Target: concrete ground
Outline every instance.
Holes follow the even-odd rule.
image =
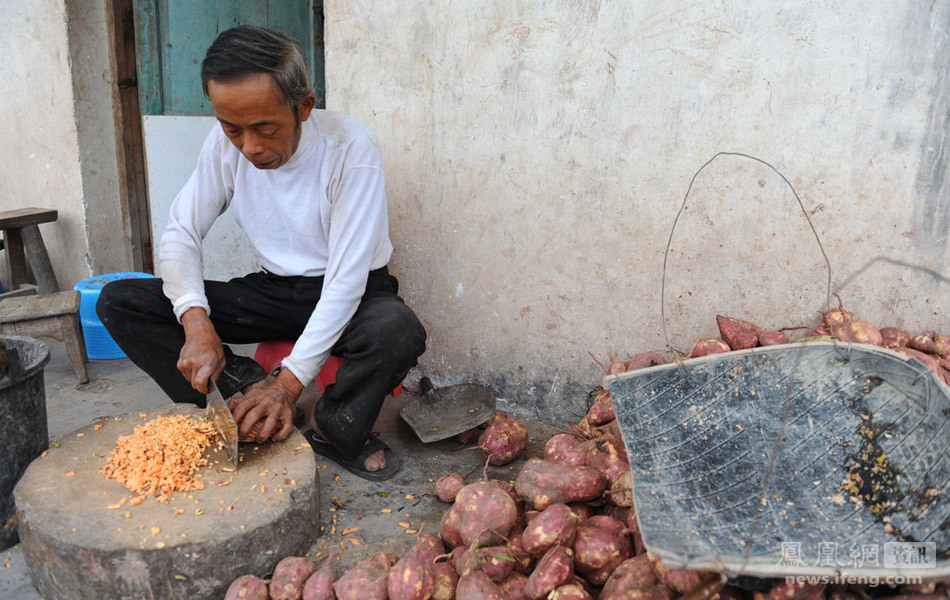
[[[402,470],[393,478],[380,484],[363,480],[319,456],[317,461],[321,490],[321,519],[323,531],[308,550],[311,557],[323,557],[334,551],[338,555],[337,574],[360,558],[376,552],[392,551],[401,556],[412,544],[417,532],[426,531],[437,534],[442,513],[449,505],[426,493],[432,490],[433,482],[440,476],[454,471],[467,476],[469,483],[481,477],[483,461],[480,451],[459,446],[453,439],[423,445],[399,415],[399,411],[411,399],[414,388],[411,372],[404,393],[386,403],[375,429],[402,459]],[[93,360],[88,363],[90,382],[79,386],[62,344],[44,339],[50,347],[51,360],[44,370],[50,441],[91,424],[95,419],[149,410],[169,401],[157,386],[127,359]],[[0,598],[12,600],[41,600],[39,593],[33,588],[23,554],[18,545],[0,552]],[[540,455],[545,441],[561,427],[523,419],[531,435],[524,457]],[[522,461],[490,469],[488,474],[490,478],[513,480]],[[253,352],[252,346],[234,349],[243,353]]]

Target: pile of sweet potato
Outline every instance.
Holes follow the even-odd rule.
[[[776,330],[764,330],[754,323],[740,319],[718,315],[716,319],[720,337],[698,339],[687,357],[693,358],[712,354],[787,343],[791,341],[834,341],[868,344],[883,347],[916,359],[950,385],[950,334],[940,334],[935,330],[923,331],[915,334],[894,326],[879,327],[869,321],[857,319],[854,314],[844,309],[843,304],[838,296],[839,306],[822,312],[820,321],[812,327],[786,327]],[[617,359],[618,363],[624,366],[624,371],[649,365],[634,364],[636,356],[625,363]],[[651,356],[658,361],[651,364],[661,364],[665,358],[663,354],[654,352],[637,355],[638,357]],[[791,340],[785,331],[808,330],[804,336],[795,340]]]
[[[369,555],[335,577],[332,554],[319,565],[305,557],[288,557],[280,562],[269,580],[249,575],[236,578],[225,600],[250,599],[337,600],[585,600],[672,600],[679,597],[691,600],[865,600],[882,596],[875,589],[857,585],[838,586],[776,582],[768,592],[752,592],[730,585],[717,574],[669,568],[644,547],[633,501],[631,469],[608,390],[598,387],[589,393],[589,409],[581,420],[546,440],[542,454],[525,458],[513,482],[488,478],[487,465],[479,480],[471,481],[455,472],[437,479],[432,495],[447,504],[438,533],[419,532],[414,545],[402,558],[391,552]],[[721,337],[698,339],[688,357],[790,342],[786,331],[810,330],[797,340],[838,340],[882,345],[916,358],[945,378],[950,374],[950,337],[927,332],[915,336],[896,328],[880,328],[856,319],[840,306],[826,312],[817,326],[767,331],[745,320],[717,316]],[[480,428],[460,435],[458,441],[479,447],[488,465],[504,465],[524,456],[529,431],[520,421],[500,412]],[[604,372],[614,374],[668,362],[662,352],[643,352],[625,360],[613,355]],[[930,600],[947,596],[946,584],[924,584],[900,589],[904,599]]]

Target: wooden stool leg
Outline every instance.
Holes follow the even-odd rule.
[[[62,315],[60,318],[63,339],[68,355],[81,385],[89,381],[86,364],[88,360],[84,342],[83,334],[75,315]]]
[[[59,289],[48,253],[37,225],[26,225],[22,230],[23,244],[38,287],[41,294],[57,292]]]
[[[20,229],[9,229],[4,231],[4,243],[9,265],[11,280],[11,289],[15,290],[19,288],[21,284],[29,283],[22,238]]]

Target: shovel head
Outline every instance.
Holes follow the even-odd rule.
[[[412,399],[400,412],[402,419],[408,423],[422,442],[427,443],[446,439],[478,426],[490,419],[495,413],[496,400],[494,394],[485,386],[474,384],[459,384],[432,391],[428,394]]]

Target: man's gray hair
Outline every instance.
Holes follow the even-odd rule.
[[[209,48],[201,66],[201,77],[204,94],[208,97],[208,82],[213,81],[223,83],[237,81],[253,74],[264,73],[270,74],[285,102],[299,120],[298,105],[311,91],[310,79],[305,56],[299,43],[279,29],[250,25],[240,25],[220,33]]]

